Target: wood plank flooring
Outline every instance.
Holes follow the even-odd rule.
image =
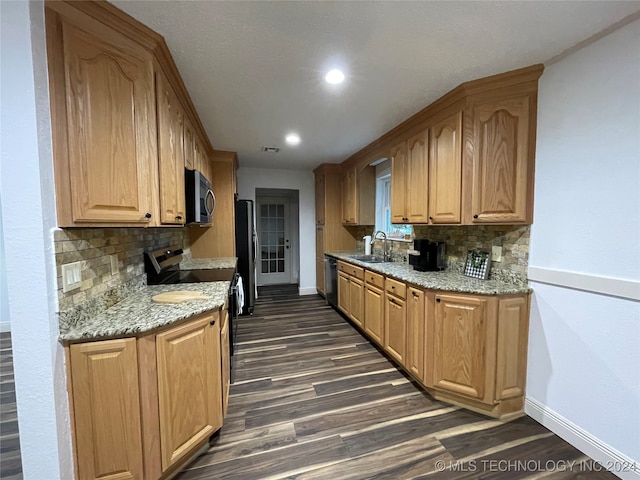
[[[191,463],[177,478],[181,480],[210,479],[405,479],[422,478],[445,479],[475,479],[486,478],[525,479],[616,478],[607,472],[586,471],[577,464],[588,461],[587,457],[529,417],[502,422],[434,400],[417,386],[318,296],[297,297],[297,286],[261,287],[253,317],[240,317],[238,325],[238,346],[233,360],[235,382],[231,387],[228,416],[220,433],[212,438],[209,450]],[[555,469],[548,461],[577,462],[573,468]]]
[[[23,478],[18,429],[13,362],[10,332],[0,332],[0,478],[4,480],[18,480]]]

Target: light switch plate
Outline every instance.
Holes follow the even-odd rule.
[[[502,260],[502,246],[492,246],[492,256],[491,258],[492,262],[501,262]]]
[[[81,283],[81,262],[75,262],[68,264],[62,265],[62,276],[63,292],[67,292],[75,289],[80,287]]]
[[[118,265],[118,258],[116,254],[112,254],[114,255],[110,255],[110,259],[111,275],[117,275],[119,270]]]

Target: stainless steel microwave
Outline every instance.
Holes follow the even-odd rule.
[[[206,224],[211,223],[213,213],[215,209],[216,200],[209,181],[200,171],[185,169],[186,223],[191,224],[195,223]]]

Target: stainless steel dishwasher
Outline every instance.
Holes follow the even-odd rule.
[[[337,307],[338,294],[337,287],[338,289],[337,262],[336,258],[325,256],[324,263],[325,261],[325,293],[327,302],[332,306]]]

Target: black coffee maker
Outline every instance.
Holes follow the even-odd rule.
[[[426,239],[414,239],[414,249],[409,252],[409,264],[412,265],[414,270],[419,271],[437,271],[444,270],[445,266],[445,242],[431,242]]]

